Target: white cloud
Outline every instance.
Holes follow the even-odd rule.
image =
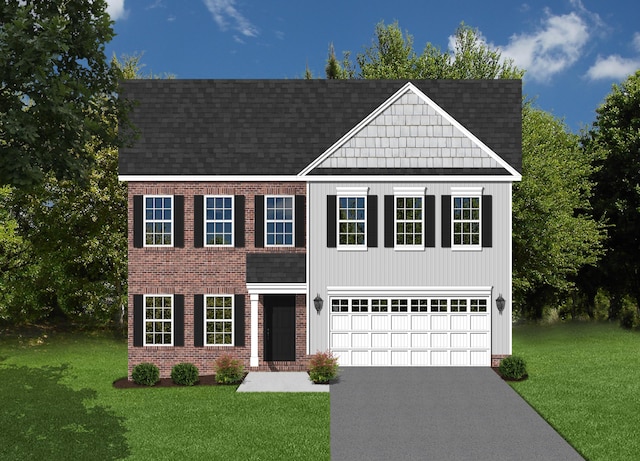
[[[586,75],[590,80],[622,80],[640,68],[640,59],[624,58],[618,55],[611,55],[606,57],[598,56],[596,63],[589,68]]]
[[[636,32],[633,37],[633,41],[632,42],[633,46],[636,51],[640,52],[640,32]]]
[[[205,4],[213,16],[215,21],[222,30],[226,30],[230,27],[237,31],[244,36],[249,37],[256,37],[259,33],[257,28],[240,12],[236,9],[235,0],[204,0]],[[229,26],[229,22],[233,23]]]
[[[585,18],[575,12],[563,15],[551,15],[547,10],[547,17],[543,20],[541,28],[532,33],[517,34],[512,36],[508,44],[501,48],[502,55],[507,58],[511,58],[517,66],[527,71],[527,77],[540,81],[546,81],[556,74],[565,70],[574,64],[581,56],[584,48],[590,38],[590,29],[589,24]]]
[[[107,12],[110,16],[113,21],[126,18],[127,12],[124,6],[125,0],[107,0]]]

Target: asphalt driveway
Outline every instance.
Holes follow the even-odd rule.
[[[571,461],[583,459],[575,450],[490,368],[359,368],[343,367],[337,383],[331,385],[331,459],[335,461],[350,460],[555,460]]]

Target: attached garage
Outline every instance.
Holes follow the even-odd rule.
[[[344,289],[329,287],[330,322],[330,349],[339,358],[340,366],[491,366],[491,288],[390,289],[386,290],[379,288]]]

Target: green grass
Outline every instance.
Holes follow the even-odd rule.
[[[533,407],[575,448],[588,460],[637,460],[640,455],[640,439],[637,435],[640,424],[640,333],[621,329],[618,325],[590,323],[571,323],[546,326],[518,326],[513,329],[513,353],[521,356],[526,360],[529,380],[510,384]]]
[[[135,460],[216,459],[234,460],[307,459],[321,460],[330,458],[329,417],[329,394],[235,393],[235,387],[150,388],[146,389],[114,389],[111,382],[127,374],[127,343],[102,335],[78,334],[50,334],[49,337],[32,338],[0,337],[0,393],[2,400],[0,415],[0,459],[95,460],[131,459]]]

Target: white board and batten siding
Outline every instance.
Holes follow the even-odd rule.
[[[511,184],[498,182],[474,183],[394,183],[386,182],[366,183],[369,195],[378,195],[378,246],[359,252],[327,247],[327,196],[344,187],[363,187],[364,183],[338,183],[318,182],[309,184],[308,207],[309,211],[308,266],[309,300],[320,294],[325,306],[319,314],[311,306],[309,320],[309,353],[333,349],[343,365],[367,364],[436,366],[441,365],[490,365],[491,354],[511,354],[511,218]],[[425,187],[425,194],[436,196],[435,226],[436,230],[435,247],[412,251],[404,251],[384,247],[383,196],[393,194],[396,187]],[[483,193],[493,196],[492,230],[493,247],[474,251],[459,251],[441,246],[441,195],[451,195],[452,187],[478,187],[483,187]],[[486,299],[487,312],[393,312],[332,312],[332,299],[357,299],[358,295],[371,300],[377,296],[410,300],[414,298],[429,299],[435,296],[443,296],[437,299]],[[508,301],[505,311],[499,315],[494,301],[500,293]],[[470,293],[472,287],[482,287],[481,293]]]

